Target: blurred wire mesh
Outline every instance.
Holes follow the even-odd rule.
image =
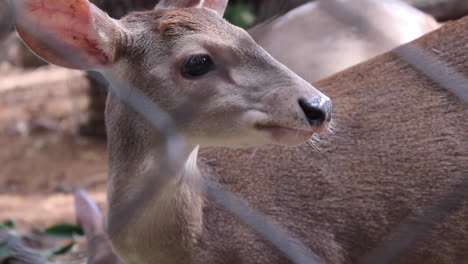
[[[170,176],[182,165],[181,154],[183,147],[183,139],[179,134],[176,124],[183,119],[189,119],[197,114],[197,105],[207,97],[208,92],[201,94],[193,94],[178,107],[179,111],[173,116],[169,116],[150,99],[141,94],[138,90],[119,78],[107,72],[99,72],[105,77],[106,85],[110,91],[149,121],[152,126],[165,137],[165,157],[160,170],[147,175],[141,189],[136,197],[127,204],[122,211],[116,213],[118,222],[113,223],[117,228],[109,227],[109,236],[116,236],[132,218],[137,216],[147,201],[163,188]],[[389,263],[409,248],[411,244],[424,235],[436,224],[452,212],[458,209],[467,197],[468,175],[455,186],[439,197],[434,197],[432,201],[420,214],[411,216],[394,231],[388,241],[384,241],[381,245],[360,260],[360,263]],[[294,263],[300,264],[311,263],[325,263],[316,254],[308,249],[300,242],[291,237],[287,232],[250,206],[247,202],[240,199],[210,178],[205,176],[207,196],[221,205],[238,217],[278,249]],[[451,92],[462,100],[468,103],[468,80],[463,74],[456,71],[418,47],[412,45],[395,50],[399,56],[427,76]],[[324,1],[329,13],[344,23],[350,23],[365,29],[368,33],[383,42],[391,41],[384,32],[380,32],[361,15],[359,10],[336,0],[328,0]],[[73,54],[72,58],[78,64],[85,59],[78,50],[73,50],[63,45],[44,29],[32,33],[59,52],[63,54]],[[13,11],[6,6],[6,2],[0,2],[0,40],[10,29],[13,23]],[[26,17],[20,15],[22,0],[16,0],[15,4],[22,24],[27,25],[33,23]],[[285,10],[284,2],[280,9]]]

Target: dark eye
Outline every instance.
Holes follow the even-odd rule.
[[[184,61],[182,67],[182,74],[187,77],[198,77],[203,75],[211,71],[215,68],[214,64],[211,59],[208,55],[192,55],[194,56],[187,57]]]

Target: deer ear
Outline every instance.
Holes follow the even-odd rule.
[[[161,0],[156,7],[157,8],[176,8],[199,7],[204,7],[209,8],[214,10],[221,16],[223,16],[225,10],[228,2],[228,0]]]
[[[114,62],[116,44],[124,32],[116,21],[112,19],[105,13],[86,0],[14,0],[16,16],[16,28],[21,38],[32,51],[47,61],[54,64],[69,68],[80,69],[97,69],[102,68]]]
[[[104,223],[102,214],[97,204],[89,195],[84,189],[79,188],[74,191],[75,212],[77,221],[83,229],[85,234],[89,237],[91,237],[99,233],[103,232],[104,228],[103,225]]]

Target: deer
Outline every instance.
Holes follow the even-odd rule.
[[[86,0],[22,1],[15,2],[17,13],[16,30],[29,48],[48,62],[70,68],[108,71],[119,76],[150,98],[169,114],[174,111],[174,105],[192,90],[211,86],[215,94],[204,107],[200,107],[198,117],[185,124],[178,124],[182,129],[186,144],[185,159],[195,155],[198,144],[215,146],[273,144],[295,145],[306,141],[315,133],[326,130],[331,119],[332,105],[330,99],[276,60],[255,43],[247,32],[228,23],[221,18],[228,1],[161,1],[153,11],[132,13],[121,20],[114,20]],[[122,230],[118,237],[111,238],[114,250],[125,263],[146,263],[155,261],[165,263],[184,263],[191,259],[192,247],[200,246],[198,241],[203,229],[203,197],[200,190],[190,184],[190,175],[197,171],[196,165],[192,170],[178,172],[157,196],[147,203],[153,209],[145,208],[151,215],[135,218],[130,225],[142,227]],[[108,227],[112,228],[115,219],[113,215],[129,196],[136,195],[140,180],[148,170],[157,171],[158,162],[161,158],[161,135],[115,96],[109,95],[106,112],[109,149]],[[44,30],[64,45],[80,51],[84,58],[77,61],[55,50],[35,33]],[[133,133],[142,140],[134,143],[131,138]],[[228,115],[232,117],[228,122],[220,122]],[[263,80],[253,80],[259,72]],[[26,25],[21,19],[33,22]],[[140,79],[140,73],[145,73],[145,77]],[[148,228],[156,232],[149,233]]]
[[[289,263],[287,259],[233,215],[204,196],[203,178],[208,176],[223,184],[287,230],[328,263],[356,263],[361,255],[371,250],[408,216],[421,210],[431,197],[444,192],[467,173],[467,128],[464,119],[468,113],[468,107],[448,92],[427,79],[391,52],[314,84],[333,98],[333,105],[328,97],[272,57],[243,30],[231,25],[221,18],[227,1],[160,1],[155,10],[132,13],[119,20],[114,20],[85,0],[28,0],[18,7],[16,28],[25,43],[38,55],[48,61],[61,66],[89,70],[98,69],[118,75],[150,98],[170,115],[174,113],[174,107],[189,91],[206,89],[210,91],[191,119],[178,124],[186,143],[183,166],[145,206],[143,213],[134,216],[130,224],[122,226],[118,236],[109,237],[115,254],[125,263]],[[127,200],[136,195],[147,171],[158,171],[162,137],[149,123],[111,93],[108,98],[106,113],[109,159],[107,229],[116,229],[117,213]],[[467,201],[462,207],[428,235],[430,239],[419,241],[417,249],[399,263],[464,263],[467,259]],[[466,52],[462,49],[465,39],[458,34],[466,27],[466,20],[444,27],[416,43],[425,47],[432,47],[461,72],[466,71]],[[34,34],[34,25],[43,28],[65,46],[80,51],[85,59],[77,61],[47,45],[47,41]],[[322,132],[318,151],[308,143],[313,135]],[[335,128],[333,133],[326,133],[332,121]],[[21,23],[24,16],[35,23]]]
[[[439,23],[431,16],[424,13],[404,2],[396,0],[377,1],[373,0],[358,0],[354,1],[339,1],[339,5],[359,8],[366,21],[374,25],[378,31],[383,32],[390,41],[383,41],[371,35],[358,25],[342,23],[334,13],[338,7],[331,6],[328,1],[319,1],[309,2],[299,6],[283,15],[259,25],[249,30],[254,40],[277,59],[292,69],[296,73],[310,82],[314,82],[324,78],[404,44],[416,39],[440,27]],[[276,52],[283,49],[286,44],[289,52]],[[311,58],[303,59],[306,54],[315,54]]]

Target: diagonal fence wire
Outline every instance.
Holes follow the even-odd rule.
[[[125,221],[119,222],[117,226],[121,229],[137,214],[147,200],[164,187],[164,179],[168,179],[181,163],[182,140],[175,125],[174,116],[170,117],[149,99],[135,88],[109,73],[101,72],[111,84],[109,90],[148,120],[154,128],[161,132],[165,138],[167,163],[158,173],[167,177],[149,175],[145,180],[144,188],[134,200],[130,201],[122,212],[118,212]],[[468,178],[465,179],[451,191],[442,196],[435,199],[433,204],[424,209],[422,213],[410,219],[398,228],[393,235],[399,239],[386,241],[378,248],[363,258],[361,263],[385,263],[399,255],[412,243],[424,234],[448,214],[461,206],[460,202],[468,184]],[[298,241],[293,239],[278,226],[269,221],[267,217],[257,212],[246,203],[213,181],[207,181],[207,194],[214,200],[226,208],[245,222],[281,251],[295,263],[324,263],[315,254],[306,248]],[[417,47],[396,49],[398,55],[419,70],[452,92],[466,102],[468,98],[466,87],[467,81],[465,77],[426,53]],[[376,36],[383,41],[392,41],[384,35],[378,31],[355,10],[337,1],[327,0],[328,11],[339,19],[360,26]],[[78,63],[84,60],[77,51],[63,45],[47,32],[40,29],[37,33],[41,39],[46,36],[45,40],[51,47],[67,55],[73,54],[73,58]],[[179,108],[194,110],[180,115],[190,119],[197,107],[188,101]],[[26,19],[22,19],[22,23],[32,23]],[[110,229],[110,235],[119,231]],[[399,240],[399,246],[394,243]],[[4,28],[2,23],[0,29]]]
[[[213,181],[207,181],[206,188],[207,196],[221,205],[235,215],[278,249],[282,251],[293,263],[300,264],[316,264],[325,263],[319,256],[307,248],[299,241],[293,238],[282,228],[274,223],[266,216],[253,209],[247,202],[239,198],[234,194],[226,189],[218,183]]]
[[[387,240],[360,259],[357,263],[359,264],[390,263],[396,259],[406,251],[420,239],[424,237],[427,233],[448,216],[456,212],[461,208],[468,197],[468,177],[466,177],[453,186],[443,194],[434,199],[424,208],[420,214],[411,216],[396,228],[391,234]]]

